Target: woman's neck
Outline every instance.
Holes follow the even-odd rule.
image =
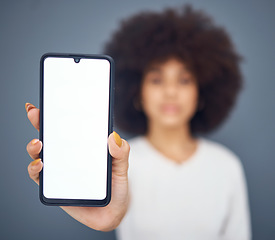
[[[189,159],[192,154],[196,151],[197,147],[197,141],[192,135],[190,131],[190,127],[188,125],[175,128],[167,128],[155,125],[149,125],[149,128],[146,137],[151,144],[161,153],[169,159],[178,163],[181,163]]]

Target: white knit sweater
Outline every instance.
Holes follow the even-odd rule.
[[[129,141],[131,148],[129,162],[129,185],[131,200],[128,211],[117,230],[117,236],[119,240],[176,240],[180,239],[187,240],[218,240],[222,239],[233,240],[247,240],[251,239],[250,215],[249,210],[245,177],[242,166],[236,155],[223,146],[203,138],[199,138],[199,146],[194,155],[182,164],[178,164],[168,159],[160,153],[143,137],[137,137]]]

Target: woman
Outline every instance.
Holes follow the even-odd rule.
[[[138,135],[130,141],[131,151],[129,159],[129,194],[128,190],[128,160],[129,146],[124,139],[120,147],[120,137],[115,133],[109,137],[109,149],[113,159],[113,193],[111,202],[106,208],[87,208],[61,207],[79,221],[94,229],[107,231],[118,227],[118,235],[120,240],[129,239],[250,239],[251,235],[246,185],[243,171],[240,161],[230,150],[218,144],[197,136],[198,133],[206,133],[217,127],[228,115],[235,102],[242,80],[239,68],[240,56],[235,52],[228,34],[221,28],[216,26],[210,18],[203,13],[186,6],[182,11],[169,9],[161,13],[146,12],[138,14],[123,22],[121,27],[113,36],[110,42],[106,45],[105,52],[114,58],[116,65],[116,97],[115,120],[120,129]],[[37,160],[29,166],[30,176],[38,183],[38,174],[42,167],[41,161]],[[43,144],[39,142],[34,145],[28,144],[27,150],[33,158],[37,157]],[[38,108],[28,112],[28,116],[33,123],[38,119]]]

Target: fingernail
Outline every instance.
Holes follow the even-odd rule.
[[[31,142],[32,145],[37,144],[35,143],[39,142],[39,139],[33,139]]]
[[[41,159],[42,158],[39,158],[35,160],[30,164],[33,166],[37,165],[39,161],[40,163]]]
[[[25,103],[25,107],[27,114],[32,108],[36,107],[30,103],[26,102],[28,103]]]
[[[113,131],[114,137],[116,143],[120,148],[122,145],[122,140],[120,136],[119,137],[119,133],[118,135],[115,131]]]

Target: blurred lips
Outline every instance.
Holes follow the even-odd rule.
[[[161,106],[161,111],[166,114],[176,114],[180,111],[180,107],[174,104],[165,104]]]

